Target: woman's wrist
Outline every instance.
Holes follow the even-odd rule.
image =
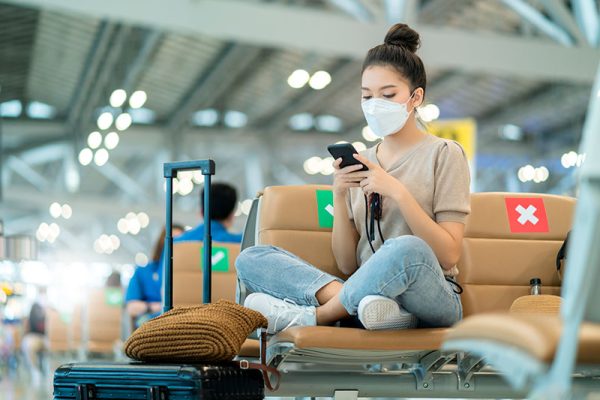
[[[393,198],[396,203],[401,204],[406,199],[407,191],[406,187],[400,182],[396,180],[396,184],[394,189],[392,198]]]

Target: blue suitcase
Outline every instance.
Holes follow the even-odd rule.
[[[159,400],[234,399],[247,400],[263,399],[265,383],[262,372],[256,369],[242,368],[236,362],[217,364],[197,365],[132,363],[75,363],[63,365],[56,370],[54,376],[54,400],[130,399]],[[172,309],[172,178],[177,176],[177,171],[201,169],[204,179],[204,202],[206,219],[210,221],[210,187],[211,177],[215,172],[215,165],[213,160],[188,161],[164,164],[164,175],[167,180],[166,215],[166,255],[164,312]],[[208,303],[211,297],[211,242],[210,223],[205,223],[204,244],[203,276],[209,278],[203,280],[203,302]]]

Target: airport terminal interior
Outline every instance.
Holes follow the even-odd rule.
[[[0,400],[82,399],[311,398],[475,398],[600,399],[600,295],[594,292],[600,277],[600,177],[600,3],[596,0],[0,0]],[[104,397],[91,391],[68,397],[53,385],[57,368],[67,363],[128,363],[125,343],[135,330],[150,326],[165,308],[163,267],[169,248],[164,232],[168,186],[173,192],[173,306],[200,305],[205,299],[204,259],[212,263],[212,302],[224,299],[244,305],[266,322],[250,328],[230,356],[270,367],[271,374],[259,375],[261,396],[181,397],[148,390],[148,397]],[[344,176],[328,146],[359,151],[370,168],[341,197]],[[164,163],[213,159],[214,174],[182,168],[167,186]],[[412,274],[406,260],[424,247],[431,256],[435,279]],[[285,249],[303,269],[279,273],[268,249]],[[361,286],[362,294],[349,309],[351,288],[361,271],[369,280],[384,279],[374,293]],[[211,200],[212,253],[203,254],[204,201]],[[324,284],[295,297],[260,288],[316,284]],[[392,279],[365,273],[366,267],[399,268]],[[421,141],[393,154],[391,143],[407,143],[410,129]],[[384,258],[386,249],[406,257],[390,267]],[[389,29],[399,26],[403,39],[383,43]],[[206,176],[211,178],[212,198],[203,197]],[[410,317],[404,325],[376,319]],[[420,35],[420,47],[413,46],[408,29]],[[430,320],[425,304],[442,311]],[[272,392],[267,384],[279,376],[280,388]],[[378,307],[374,322],[368,319],[369,306]],[[334,309],[345,317],[327,319]],[[425,293],[442,290],[447,298]],[[419,203],[427,196],[431,210]],[[245,374],[244,361],[235,368]]]

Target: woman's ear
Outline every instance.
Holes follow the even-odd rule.
[[[415,108],[419,107],[422,105],[424,97],[424,90],[420,87],[419,87],[415,89],[412,101],[414,109]]]

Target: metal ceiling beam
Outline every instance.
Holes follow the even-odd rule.
[[[75,131],[78,120],[81,118],[81,110],[90,93],[92,86],[104,57],[110,41],[110,38],[115,28],[114,24],[102,21],[97,30],[96,35],[87,55],[86,60],[77,84],[75,93],[73,95],[68,108],[69,112],[66,121],[67,126],[71,129]]]
[[[101,174],[118,187],[125,193],[128,193],[133,198],[143,202],[149,198],[149,194],[134,180],[127,174],[122,171],[112,163],[110,161],[102,166],[98,166],[92,162],[89,166],[92,166]]]
[[[48,187],[48,181],[40,174],[31,167],[31,166],[21,159],[14,156],[12,156],[7,158],[7,166],[11,169],[16,173],[22,177],[39,191],[44,192]]]
[[[261,46],[291,48],[313,51],[332,56],[363,58],[368,49],[382,42],[387,26],[383,24],[363,24],[332,13],[276,3],[258,3],[239,0],[205,0],[201,2],[186,0],[174,0],[167,2],[160,0],[106,0],[102,2],[80,2],[68,0],[10,0],[10,2],[50,9],[63,10],[112,19],[174,31],[207,35],[225,40],[256,44]],[[542,40],[481,32],[474,34],[470,31],[446,27],[419,25],[415,29],[421,34],[423,45],[419,52],[429,68],[454,68],[466,71],[520,76],[544,80],[557,80],[590,83],[594,75],[600,51],[586,48],[568,48]]]
[[[155,51],[161,42],[164,35],[163,32],[156,30],[149,30],[145,35],[142,44],[136,57],[129,67],[123,83],[123,89],[129,94],[134,90],[140,79],[143,71],[148,65]]]
[[[566,46],[573,46],[574,43],[572,38],[561,27],[549,20],[539,11],[535,8],[521,0],[502,0],[504,4],[505,4],[513,10],[523,18],[549,37]]]
[[[373,21],[373,16],[360,0],[328,0],[326,1],[355,19],[355,20],[363,22],[368,22]]]
[[[597,6],[595,0],[572,0],[571,2],[573,7],[574,13],[581,29],[590,45],[596,47],[598,46],[600,38],[600,19]]]
[[[384,0],[384,7],[386,15],[386,21],[390,24],[400,23],[402,22],[411,25],[418,21],[418,16],[419,0]]]
[[[570,10],[565,5],[564,0],[541,0],[546,10],[555,22],[561,25],[575,39],[578,44],[583,44],[587,41],[582,34]]]
[[[219,98],[230,89],[232,84],[236,81],[239,76],[247,75],[246,67],[253,64],[261,53],[260,49],[248,46],[240,46],[233,43],[229,43],[224,45],[207,68],[202,71],[191,88],[183,97],[174,109],[171,118],[166,125],[169,130],[174,131],[180,130],[190,116],[192,112],[202,108],[209,107],[214,104],[215,99]]]

